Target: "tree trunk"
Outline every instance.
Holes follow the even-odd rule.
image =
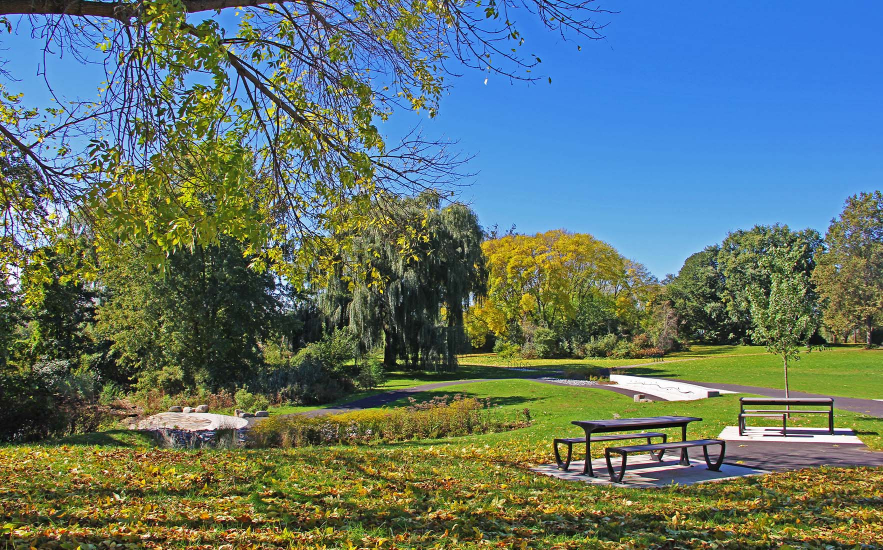
[[[785,395],[786,399],[789,398],[788,374],[788,364],[787,357],[784,357],[784,366],[785,388]]]
[[[384,366],[393,371],[396,367],[398,351],[391,331],[385,330],[384,335],[385,344],[384,349]]]
[[[873,323],[873,319],[869,317],[866,321],[866,328],[867,332],[866,339],[866,349],[870,349],[872,346],[872,337]]]

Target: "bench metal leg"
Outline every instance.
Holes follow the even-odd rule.
[[[714,471],[719,471],[723,461],[725,454],[725,442],[721,441],[719,445],[721,450],[719,456],[714,464],[710,461],[708,450],[708,445],[704,445],[703,448],[704,457],[709,470]]]
[[[628,453],[622,452],[622,461],[620,470],[618,474],[615,471],[612,464],[610,456],[611,454],[609,449],[605,449],[605,457],[609,476],[611,481],[617,483],[622,481],[626,469]]]
[[[690,465],[690,463],[688,455],[687,448],[683,448],[681,451],[681,455],[679,463],[681,465]],[[687,425],[683,423],[682,428],[682,436],[681,441],[687,441]]]
[[[834,421],[833,406],[832,409],[830,413],[829,414],[829,433],[834,436]]]
[[[560,469],[564,471],[568,471],[572,456],[573,443],[571,442],[561,441],[556,438],[553,442],[554,454],[558,469]],[[567,445],[567,454],[566,461],[562,462],[559,452],[558,445],[563,444]]]

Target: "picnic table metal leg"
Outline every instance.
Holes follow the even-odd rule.
[[[584,466],[583,470],[583,474],[594,477],[591,458],[591,432],[587,431],[585,432],[586,438],[586,454]]]
[[[681,455],[679,463],[681,465],[689,465],[690,463],[688,455],[687,448],[681,448]],[[687,441],[687,424],[682,424],[682,441]]]

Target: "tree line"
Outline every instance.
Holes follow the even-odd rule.
[[[379,196],[363,209],[372,220],[364,226],[308,241],[321,249],[300,265],[305,283],[295,284],[282,273],[255,261],[246,243],[227,236],[206,245],[180,247],[159,260],[150,246],[135,239],[99,246],[95,234],[104,230],[97,220],[71,215],[64,227],[64,238],[39,251],[43,261],[15,272],[7,263],[0,287],[0,378],[4,439],[30,437],[84,428],[96,419],[71,412],[120,397],[249,391],[281,403],[323,403],[357,389],[375,387],[389,370],[451,371],[457,368],[457,354],[483,350],[524,357],[643,357],[659,355],[693,342],[765,344],[785,358],[810,340],[840,342],[859,330],[870,347],[883,312],[883,195],[878,191],[851,196],[823,238],[813,229],[795,231],[780,224],[741,230],[689,257],[678,274],[659,282],[646,268],[590,235],[557,230],[533,235],[483,230],[473,210],[428,191],[413,197]],[[2,159],[3,177],[26,181],[35,174],[24,158],[8,155]]]
[[[876,329],[883,318],[883,198],[879,190],[849,197],[839,217],[832,221],[824,237],[812,228],[796,231],[780,225],[760,226],[731,233],[721,244],[711,245],[689,257],[677,275],[666,278],[660,307],[669,308],[674,315],[672,328],[683,341],[698,341],[712,343],[763,343],[757,328],[757,313],[764,309],[761,303],[786,285],[798,285],[805,290],[799,300],[811,318],[811,336],[833,343],[846,342],[850,336],[863,339],[868,348],[880,339]]]

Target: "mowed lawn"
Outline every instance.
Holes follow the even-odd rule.
[[[833,347],[825,351],[816,351],[801,354],[800,360],[789,363],[789,386],[791,390],[837,396],[873,399],[883,399],[883,350]],[[713,383],[718,382],[780,389],[784,389],[784,373],[781,358],[765,353],[760,354],[717,355],[711,354],[688,360],[672,360],[628,369],[628,374],[674,378]]]
[[[492,354],[461,356],[460,361],[465,365],[499,366],[505,375],[484,377],[523,377],[525,372],[511,368],[515,363],[521,368],[561,371],[595,368],[622,369],[623,374],[681,379],[713,383],[717,382],[778,389],[784,389],[784,373],[781,359],[766,352],[763,346],[705,346],[697,345],[688,351],[672,353],[663,361],[624,359],[551,359],[517,360],[498,358]],[[866,350],[858,346],[830,347],[824,351],[802,352],[799,360],[789,363],[789,386],[791,390],[837,396],[873,399],[883,399],[883,350]]]
[[[649,490],[596,487],[553,479],[531,473],[530,466],[551,461],[551,437],[577,433],[569,423],[573,419],[681,414],[701,416],[706,420],[691,427],[690,437],[712,436],[732,420],[738,407],[735,395],[695,402],[637,404],[622,395],[597,389],[552,386],[524,380],[501,380],[456,386],[421,396],[460,393],[491,399],[502,416],[527,407],[535,419],[532,426],[504,433],[388,445],[280,450],[173,450],[153,448],[125,432],[71,438],[58,444],[0,446],[0,539],[10,547],[111,548],[141,547],[254,548],[616,548],[835,548],[876,547],[883,544],[883,468],[815,469],[694,486]],[[879,449],[883,421],[843,414],[837,425],[859,425],[869,443]]]

